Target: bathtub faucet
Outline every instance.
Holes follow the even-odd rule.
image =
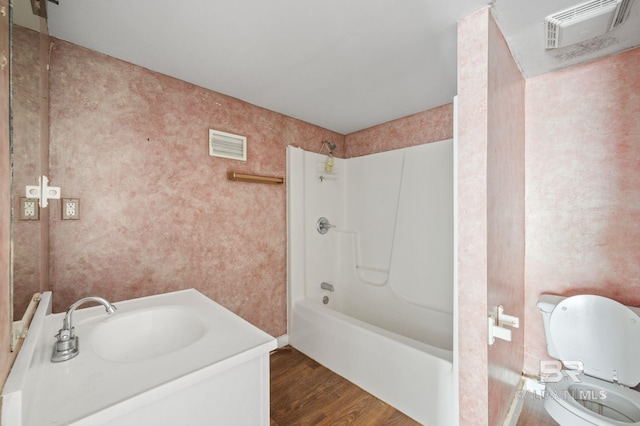
[[[323,235],[327,233],[328,232],[330,228],[335,228],[336,226],[335,225],[331,225],[328,219],[324,217],[320,217],[322,218],[319,218],[316,224],[316,228],[319,233]]]
[[[334,290],[334,286],[331,284],[326,282],[322,282],[321,284],[321,288],[324,290],[327,290],[333,292]]]
[[[101,304],[105,307],[107,314],[111,315],[117,308],[104,298],[93,296],[89,296],[81,299],[72,304],[65,315],[62,327],[56,336],[57,340],[54,346],[51,361],[56,362],[66,361],[77,356],[79,352],[78,341],[78,336],[75,336],[72,324],[72,313],[80,306],[89,302],[96,302]]]

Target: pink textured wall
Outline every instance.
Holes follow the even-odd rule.
[[[512,315],[524,320],[525,207],[525,81],[510,52],[509,48],[491,14],[489,15],[488,146],[487,158],[488,240],[487,300],[490,313],[500,305],[504,306],[505,314]],[[512,330],[512,342],[498,341],[488,348],[489,402],[489,425],[495,425],[503,423],[520,381],[524,357],[524,323],[522,328]]]
[[[349,158],[418,145],[441,140],[453,138],[453,104],[447,104],[442,106],[385,123],[373,127],[349,134],[345,136],[345,158]]]
[[[522,317],[524,296],[524,106],[524,80],[512,57],[504,39],[487,7],[458,22],[458,232],[459,255],[458,264],[460,425],[502,424],[514,397],[523,363],[523,332],[518,329],[512,329],[512,343],[498,340],[490,347],[487,341],[487,315],[496,313],[497,305],[503,305],[507,314]]]
[[[548,359],[541,317],[535,305],[541,293],[565,295],[588,293],[606,296],[627,304],[640,306],[640,180],[640,48],[631,50],[568,69],[526,80],[526,238],[526,357],[525,370],[532,375],[539,371],[539,360]]]
[[[487,367],[488,363],[486,318],[487,314],[487,268],[488,264],[487,241],[487,145],[488,125],[487,114],[488,66],[488,9],[485,8],[458,22],[458,221],[458,247],[459,373],[459,417],[461,425],[488,425],[488,384]]]
[[[274,336],[286,333],[286,253],[285,186],[235,182],[226,180],[227,170],[273,176],[285,176],[286,145],[292,144],[311,150],[318,150],[323,139],[338,143],[337,156],[343,156],[344,137],[335,133],[58,40],[53,40],[50,90],[51,144],[50,160],[52,183],[61,186],[63,196],[80,198],[80,221],[60,220],[60,207],[51,210],[50,280],[54,296],[54,310],[61,311],[79,297],[95,294],[115,301],[191,287],[195,288]],[[208,132],[210,128],[248,136],[248,162],[242,162],[208,156]]]
[[[11,169],[9,135],[9,67],[5,65],[0,68],[0,139],[1,143],[0,158],[0,214],[0,390],[4,384],[15,356],[10,350],[11,330],[12,320],[11,316],[10,281],[10,240],[11,204]],[[5,13],[0,14],[0,57],[9,58],[9,9],[8,0],[0,0],[0,6]]]

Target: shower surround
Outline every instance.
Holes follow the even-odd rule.
[[[326,156],[292,148],[288,149],[289,337],[293,346],[424,424],[453,424],[455,416],[453,383],[453,140],[446,140],[413,147],[344,160],[336,159],[333,171],[328,173],[324,167]],[[328,228],[317,225],[320,218],[327,218],[332,227]]]

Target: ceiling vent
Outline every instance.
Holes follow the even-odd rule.
[[[214,156],[245,161],[247,158],[247,137],[210,129],[209,132],[209,155]]]
[[[593,0],[545,17],[546,45],[547,49],[564,47],[570,45],[602,35],[606,33],[619,25],[625,20],[633,0]]]

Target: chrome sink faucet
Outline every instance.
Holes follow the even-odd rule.
[[[81,299],[72,304],[69,308],[64,318],[62,327],[56,336],[57,340],[55,343],[51,359],[52,362],[62,362],[73,358],[78,355],[79,351],[78,342],[78,336],[75,336],[72,324],[72,313],[80,306],[89,302],[96,302],[101,304],[105,307],[107,314],[110,315],[116,311],[116,307],[105,299],[97,296],[89,296]]]

